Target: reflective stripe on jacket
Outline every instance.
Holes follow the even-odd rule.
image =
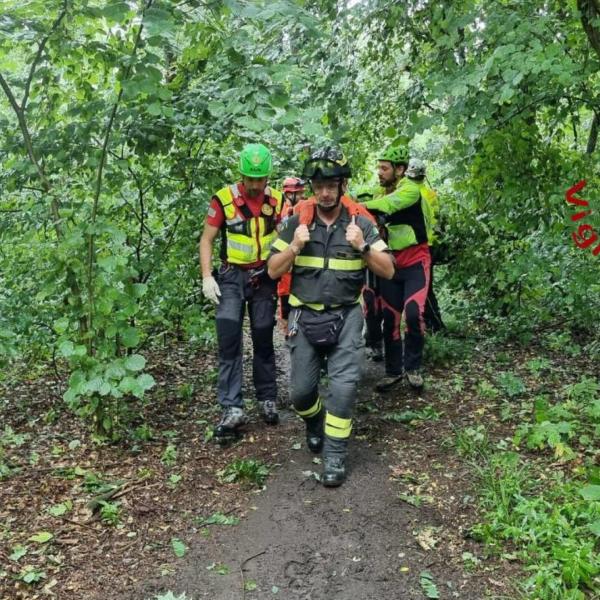
[[[291,289],[289,300],[291,306],[305,305],[318,310],[328,307],[353,304],[359,301],[361,290],[364,283],[364,273],[365,261],[363,255],[346,240],[346,230],[353,216],[356,216],[356,223],[362,230],[365,241],[376,251],[387,250],[386,244],[379,238],[376,226],[364,216],[351,215],[344,204],[342,209],[338,218],[334,223],[328,226],[316,217],[311,223],[302,222],[308,218],[308,210],[314,211],[314,207],[308,206],[289,219],[282,230],[282,234],[273,244],[273,251],[283,252],[288,246],[293,238],[293,231],[301,224],[305,224],[309,227],[310,238],[293,262]]]

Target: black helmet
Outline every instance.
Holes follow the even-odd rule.
[[[332,146],[326,146],[314,151],[304,165],[302,176],[307,179],[326,179],[347,178],[351,178],[351,169],[346,157],[339,148]]]

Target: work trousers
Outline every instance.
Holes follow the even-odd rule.
[[[430,261],[427,259],[407,267],[397,268],[392,280],[380,279],[384,320],[384,346],[386,375],[399,376],[405,371],[417,370],[421,367],[424,343],[424,333],[425,329],[424,318],[425,305],[429,284]],[[402,320],[406,325],[404,340],[402,340],[401,329]]]
[[[276,299],[276,282],[269,278],[265,268],[259,276],[253,276],[252,272],[231,265],[227,265],[220,268],[217,278],[221,293],[221,298],[216,310],[216,318],[219,358],[219,370],[217,390],[218,400],[222,407],[243,407],[242,387],[243,377],[243,323],[246,306],[249,314],[253,349],[253,380],[258,402],[275,401],[277,397],[275,358],[273,342],[273,331],[275,323]]]
[[[424,317],[426,328],[433,333],[440,331],[445,328],[442,318],[437,298],[435,294],[433,286],[434,274],[434,262],[432,261],[430,272],[430,276],[429,285],[425,309]]]
[[[324,347],[314,346],[306,338],[300,325],[294,335],[290,335],[288,339],[291,365],[290,382],[290,399],[297,413],[308,422],[320,417],[324,408],[325,414],[325,437],[323,453],[327,456],[335,455],[344,456],[352,426],[352,414],[358,386],[364,365],[364,341],[362,336],[363,318],[361,306],[357,304],[347,309],[345,321],[336,345]],[[319,383],[322,364],[327,359],[328,388],[323,401],[319,396]],[[293,308],[289,318],[289,332],[293,334],[298,308]]]

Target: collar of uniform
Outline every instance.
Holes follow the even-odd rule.
[[[320,219],[318,213],[315,208],[315,217],[311,226],[308,230],[312,230],[318,224],[323,227],[328,228],[332,226],[336,226],[340,224],[345,227],[350,223],[350,216],[345,206],[342,205],[340,213],[335,221],[330,225],[328,225]]]

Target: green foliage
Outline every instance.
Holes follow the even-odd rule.
[[[470,346],[463,340],[451,337],[447,335],[437,334],[438,335],[427,336],[426,339],[424,353],[424,359],[426,362],[436,366],[443,366],[455,361],[462,360],[467,358],[471,350]]]
[[[585,376],[581,381],[564,387],[564,399],[552,404],[546,396],[537,396],[534,400],[533,418],[531,422],[522,422],[515,431],[513,442],[518,447],[524,439],[528,448],[542,450],[546,448],[552,449],[556,458],[567,460],[575,458],[576,454],[572,446],[575,441],[585,448],[589,447],[591,452],[595,451],[593,441],[600,433],[600,384],[595,380]]]
[[[176,596],[170,589],[168,592],[159,594],[154,597],[154,600],[192,600],[192,598],[187,596],[185,592]]]
[[[171,539],[171,546],[174,553],[177,558],[182,558],[186,554],[188,547],[179,539],[175,537]]]
[[[221,481],[228,483],[237,482],[250,485],[262,486],[269,474],[269,467],[261,461],[253,459],[236,459],[219,473]]]
[[[25,444],[28,436],[25,434],[21,434],[14,431],[11,426],[6,425],[4,430],[0,436],[0,445],[7,447],[13,448],[20,447]]]
[[[487,454],[489,447],[489,438],[486,429],[482,424],[475,427],[469,427],[455,431],[454,440],[454,444],[457,450],[460,455],[469,458],[473,458]]]
[[[230,573],[230,569],[228,565],[224,564],[213,563],[205,568],[210,571],[213,571],[218,574],[221,575],[226,575]]]
[[[54,535],[50,532],[45,531],[41,531],[31,536],[28,540],[40,544],[44,544],[48,542],[53,539]]]
[[[73,506],[71,501],[67,500],[67,501],[56,504],[48,508],[48,513],[55,517],[59,517],[64,515],[68,512],[72,510],[72,506]]]
[[[37,583],[41,581],[47,577],[45,571],[41,571],[30,565],[26,565],[23,570],[19,572],[18,578],[22,581],[27,584],[33,584]]]
[[[20,545],[16,545],[18,546],[13,547],[11,554],[9,555],[9,559],[13,561],[18,561],[24,556],[28,553],[28,548],[24,546]]]
[[[433,599],[440,599],[440,594],[437,587],[434,581],[433,576],[429,571],[422,571],[420,574],[419,581],[424,594],[426,598]]]
[[[178,485],[182,479],[182,476],[174,473],[169,476],[167,483],[168,487],[172,489],[176,489]]]
[[[383,419],[394,422],[407,423],[429,420],[434,421],[439,420],[443,413],[436,411],[434,407],[429,405],[419,410],[413,410],[409,409],[399,412],[388,412],[382,415]]]
[[[237,517],[224,515],[224,514],[218,512],[206,518],[204,517],[197,517],[196,522],[198,526],[215,525],[235,525],[239,524],[239,518]]]
[[[178,454],[177,449],[175,445],[170,442],[165,448],[161,457],[161,461],[165,466],[170,467],[174,466],[176,463]]]
[[[119,525],[121,521],[121,508],[119,504],[115,502],[103,501],[103,500],[99,503],[101,507],[100,510],[100,517],[102,522],[108,525],[115,526]]]
[[[499,540],[510,542],[516,550],[515,555],[524,563],[531,574],[522,585],[525,596],[561,600],[565,598],[585,598],[582,589],[588,589],[593,593],[600,592],[596,578],[600,572],[600,560],[595,548],[597,542],[600,501],[591,490],[594,486],[581,487],[578,483],[566,481],[559,472],[548,477],[541,473],[534,473],[520,462],[519,456],[514,453],[490,455],[479,469],[481,481],[482,505],[485,511],[485,522],[474,527],[473,533],[491,548],[497,548]]]
[[[155,435],[150,424],[144,423],[136,427],[133,434],[135,439],[141,441],[150,441],[154,439]]]
[[[525,385],[521,378],[511,372],[501,372],[497,379],[498,384],[504,393],[511,399],[522,395],[525,393],[526,389]]]
[[[17,433],[9,426],[5,426],[4,430],[0,435],[0,481],[9,477],[20,469],[12,465],[7,458],[7,449],[20,447],[25,443],[28,437],[26,434]]]
[[[498,389],[488,382],[482,379],[477,386],[477,394],[482,398],[488,400],[493,400],[497,398],[499,394]]]

